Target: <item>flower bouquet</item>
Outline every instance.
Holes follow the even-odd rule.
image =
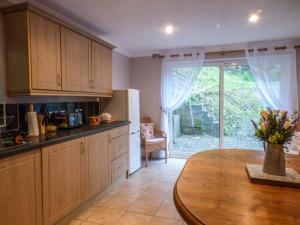
[[[263,168],[263,172],[273,175],[286,176],[285,165],[285,159],[283,147],[283,144],[290,140],[293,135],[297,120],[297,112],[293,113],[289,118],[288,116],[288,112],[283,110],[272,110],[268,108],[260,112],[261,117],[258,124],[251,120],[255,129],[255,134],[258,139],[263,140],[265,144],[265,156]]]

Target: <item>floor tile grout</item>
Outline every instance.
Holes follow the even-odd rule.
[[[122,211],[119,217],[114,224],[118,224],[122,219],[122,217],[128,213],[139,215],[144,215],[150,217],[149,224],[156,218],[163,218],[167,219],[172,220],[172,218],[157,215],[159,211],[164,204],[168,205],[173,204],[168,202],[170,193],[172,190],[177,177],[181,171],[177,168],[181,168],[185,164],[181,162],[181,165],[176,165],[175,173],[172,168],[175,165],[168,166],[161,166],[154,165],[151,170],[151,164],[149,167],[140,169],[139,171],[130,178],[121,184],[105,196],[98,202],[100,202],[109,196],[112,197],[102,204],[97,205],[97,202],[91,207],[98,208],[104,208],[117,211]],[[160,192],[164,196],[158,199],[159,205],[153,213],[149,213],[137,212],[130,210],[138,200],[143,200],[143,197],[147,196],[147,191],[152,194]],[[118,208],[109,207],[109,202],[119,198],[133,199],[132,203],[127,207],[125,203],[125,206],[123,210],[121,205],[119,210]],[[168,185],[168,188],[154,189],[155,185]],[[91,212],[91,214],[80,223],[89,222],[88,219],[96,212]],[[129,197],[135,189],[139,194],[134,194],[135,198]],[[153,167],[156,174],[151,174],[153,171]],[[142,188],[144,183],[147,188]],[[177,219],[181,224],[182,217],[181,220]],[[111,195],[109,195],[113,192],[116,192]],[[150,201],[152,199],[147,199]],[[124,186],[124,189],[121,188]]]

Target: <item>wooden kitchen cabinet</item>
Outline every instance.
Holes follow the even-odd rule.
[[[110,151],[111,157],[110,155],[111,160],[113,160],[119,157],[124,154],[127,154],[128,152],[128,134],[125,134],[118,137],[114,138],[111,139],[110,144]]]
[[[74,210],[90,200],[95,196],[108,188],[111,183],[125,177],[128,169],[128,126],[124,126],[76,139],[48,146],[38,150],[9,157],[0,160],[0,224],[19,225],[51,225],[55,224]]]
[[[43,177],[42,181],[43,187],[43,209],[44,225],[54,224],[80,205],[85,200],[84,191],[85,180],[84,167],[84,159],[85,155],[84,138],[77,139],[46,147],[42,149],[42,173]]]
[[[0,9],[4,16],[4,32],[6,43],[7,83],[7,89],[8,95],[13,96],[35,95],[36,96],[79,96],[112,97],[112,50],[114,46],[63,21],[43,11],[28,3],[24,3]]]
[[[30,46],[31,68],[31,80],[33,89],[54,90],[61,90],[61,68],[60,45],[60,26],[56,23],[41,16],[39,16],[33,13],[29,12],[29,20],[30,30],[29,34],[30,38]]]
[[[111,164],[111,179],[113,183],[115,181],[122,177],[126,178],[125,177],[127,176],[128,166],[128,154],[123,154],[118,158],[112,161]]]
[[[111,182],[115,182],[117,180],[122,177],[126,177],[128,174],[128,155],[129,147],[128,126],[124,126],[122,127],[116,128],[109,131],[109,151],[111,163]]]
[[[85,139],[86,152],[87,178],[87,198],[90,198],[105,189],[110,183],[110,162],[109,157],[108,136],[108,132],[104,132],[88,136]]]
[[[60,50],[60,26],[56,23],[49,20],[43,17],[28,11],[22,11],[4,15],[6,43],[6,51],[7,73],[8,75],[7,80],[8,94],[29,94],[33,92],[41,92],[57,90],[61,90],[61,73]]]
[[[63,27],[61,28],[62,62],[62,91],[87,92],[92,92],[91,75],[91,40],[67,28]]]
[[[93,92],[112,94],[112,50],[109,48],[101,44],[94,41],[92,43],[92,88]]]
[[[0,160],[0,224],[7,225],[42,225],[42,205],[41,182],[41,156],[39,151],[35,151],[10,157]]]

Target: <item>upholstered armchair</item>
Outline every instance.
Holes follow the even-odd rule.
[[[165,152],[165,162],[167,163],[168,154],[167,149],[167,138],[166,133],[162,131],[154,128],[154,124],[150,117],[145,117],[141,118],[141,143],[144,148],[145,152],[146,162],[146,166],[148,166],[148,162],[149,154],[152,152],[159,150],[164,150]]]

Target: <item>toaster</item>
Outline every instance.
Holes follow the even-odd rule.
[[[68,129],[80,127],[82,124],[82,112],[58,112],[60,113],[55,113],[54,116],[55,125],[57,125],[59,129]]]

